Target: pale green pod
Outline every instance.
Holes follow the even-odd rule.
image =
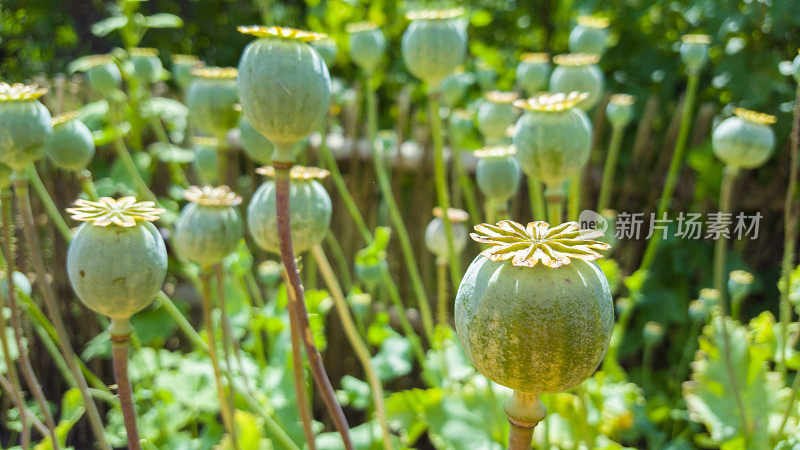
[[[226,136],[229,131],[237,126],[241,115],[238,100],[238,93],[236,85],[237,70],[233,68],[218,68],[198,68],[193,71],[194,79],[187,92],[186,97],[190,120],[200,130],[222,139]]]
[[[147,83],[154,83],[160,80],[164,68],[158,56],[158,50],[153,48],[133,48],[128,51],[133,68],[133,73],[140,82]]]
[[[689,73],[699,72],[708,61],[708,49],[711,42],[711,36],[700,34],[690,34],[682,36],[681,41],[680,52],[681,58]]]
[[[727,165],[737,168],[748,169],[759,167],[767,161],[773,152],[775,144],[775,137],[770,125],[775,122],[775,117],[769,115],[747,110],[740,108],[734,108],[735,115],[721,122],[714,130],[712,137],[712,148],[715,155]]]
[[[292,242],[295,253],[299,254],[321,243],[328,231],[332,213],[332,204],[329,194],[316,179],[327,176],[327,172],[320,169],[295,166],[291,170],[290,201],[290,218]],[[253,238],[260,247],[275,254],[280,254],[277,223],[276,204],[276,188],[273,180],[268,180],[262,184],[254,194],[248,206],[247,217],[248,228]],[[260,173],[270,176],[274,173],[271,166],[259,169]]]
[[[20,84],[10,85],[0,82],[0,161],[15,171],[22,171],[29,165],[40,159],[44,154],[44,147],[52,132],[51,116],[45,107],[37,100],[46,90]]]
[[[606,107],[606,117],[613,128],[621,129],[626,127],[631,121],[634,115],[634,105],[635,97],[625,94],[618,94],[611,96],[610,100]]]
[[[271,163],[271,158],[275,150],[275,148],[271,141],[270,141],[254,128],[250,124],[244,116],[242,116],[239,124],[241,145],[247,155],[253,160],[258,163],[265,165]]]
[[[474,152],[478,160],[475,173],[477,185],[484,196],[500,204],[504,204],[516,193],[522,178],[521,170],[515,156],[516,151],[514,147],[488,147]]]
[[[217,140],[213,138],[194,137],[192,141],[195,152],[195,158],[192,164],[195,172],[202,181],[206,184],[216,184],[219,172],[218,167]]]
[[[606,51],[608,40],[608,33],[609,19],[590,16],[580,16],[577,20],[577,24],[572,30],[569,36],[569,49],[571,53],[584,53],[593,54],[601,56]]]
[[[463,73],[453,73],[453,74],[446,76],[439,85],[439,90],[443,104],[444,104],[452,108],[462,102],[466,95],[468,89],[471,83],[471,75]]]
[[[253,127],[260,132],[276,146],[274,160],[284,162],[294,161],[290,148],[318,128],[329,107],[331,93],[330,76],[322,57],[306,42],[322,36],[311,33],[274,27],[249,27],[240,30],[261,37],[246,47],[239,64],[238,88],[244,115]]]
[[[580,171],[588,160],[591,147],[591,126],[588,118],[584,112],[575,106],[585,98],[585,94],[572,93],[568,95],[558,94],[544,94],[525,101],[517,101],[517,105],[526,110],[515,126],[513,142],[517,150],[517,158],[523,171],[530,176],[537,178],[551,188],[559,188],[563,182]]]
[[[434,218],[426,228],[424,237],[426,246],[430,252],[434,254],[440,262],[446,262],[448,259],[448,242],[441,208],[437,207],[433,209]],[[469,218],[468,212],[459,209],[449,208],[448,215],[450,220],[453,237],[453,249],[456,255],[460,254],[466,246],[469,234],[466,223]]]
[[[119,68],[110,55],[96,55],[91,57],[86,61],[89,65],[85,72],[86,79],[87,83],[92,90],[105,97],[120,89],[122,81],[122,76]]]
[[[547,89],[547,87],[552,68],[550,62],[549,54],[545,53],[524,53],[516,69],[516,84],[529,96],[533,96]]]
[[[577,106],[585,111],[589,110],[598,103],[602,96],[604,87],[604,75],[597,65],[598,55],[585,54],[576,54],[558,55],[552,59],[557,67],[553,70],[550,80],[550,91],[563,93],[578,92],[585,92],[590,95]]]
[[[45,153],[58,168],[69,171],[77,172],[86,168],[91,161],[95,153],[95,146],[92,133],[87,126],[77,119],[75,113],[67,113],[53,118],[53,132],[45,145]]]
[[[466,56],[467,44],[467,36],[464,24],[458,19],[463,13],[462,9],[436,11],[417,11],[406,14],[411,22],[402,37],[401,48],[403,59],[410,73],[416,77],[428,83],[431,88],[436,88],[444,78],[454,72],[457,67],[462,64]]]
[[[161,235],[150,221],[157,220],[163,209],[155,208],[153,202],[138,202],[132,197],[125,197],[118,200],[104,197],[97,201],[77,200],[74,207],[67,209],[73,219],[85,222],[77,230],[69,247],[67,257],[67,273],[73,289],[83,303],[92,310],[115,320],[124,321],[150,304],[160,290],[165,279],[167,268],[167,251]]]
[[[31,295],[32,287],[28,278],[22,273],[14,270],[12,277],[14,284],[15,292],[22,292],[27,295]],[[7,302],[9,293],[8,288],[7,271],[4,267],[0,272],[0,298],[6,299]]]
[[[511,259],[494,261],[483,255],[477,256],[469,266],[458,290],[455,303],[455,320],[456,330],[465,353],[478,371],[494,382],[515,390],[537,394],[562,392],[574,387],[590,377],[601,361],[608,347],[614,323],[614,307],[608,282],[601,269],[594,263],[580,258],[593,259],[577,253],[564,265],[535,261],[537,257],[523,255],[530,250],[527,245],[542,248],[549,246],[548,239],[540,236],[536,242],[524,242],[524,249],[514,252],[527,266],[515,265]],[[569,238],[559,241],[557,248],[562,251],[571,244]],[[606,249],[606,244],[590,241],[593,248]]]
[[[475,76],[479,86],[482,91],[489,91],[495,88],[499,76],[496,69],[482,60],[479,60],[475,72]]]
[[[338,54],[338,46],[335,40],[328,38],[316,40],[311,42],[311,44],[317,51],[323,59],[327,67],[330,67],[334,65]]]
[[[171,71],[173,79],[180,89],[185,91],[190,85],[194,78],[192,71],[203,66],[203,63],[196,57],[192,55],[184,55],[176,54],[172,56],[172,64]]]
[[[470,141],[476,136],[474,118],[467,110],[454,110],[449,117],[448,126],[448,131],[451,145],[455,147],[455,151],[467,148]]]
[[[375,69],[381,61],[386,49],[386,40],[381,30],[376,24],[369,22],[360,22],[351,24],[345,28],[349,34],[349,48],[350,56],[354,63],[368,74],[373,73]]]
[[[518,99],[518,95],[514,92],[508,92],[492,91],[485,94],[485,100],[478,109],[477,118],[477,122],[478,128],[482,135],[490,142],[496,142],[504,139],[508,137],[509,129],[517,119],[517,109],[513,106],[513,102]]]
[[[183,194],[189,202],[182,210],[174,226],[173,241],[175,249],[179,255],[203,267],[209,267],[222,261],[222,259],[234,252],[243,236],[243,225],[235,206],[241,203],[241,198],[235,194],[226,186],[222,186],[215,188],[208,186],[201,188],[192,186]]]

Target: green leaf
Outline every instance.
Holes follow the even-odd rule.
[[[122,122],[116,125],[111,125],[92,133],[94,142],[96,146],[100,146],[108,144],[119,138],[126,136],[131,130],[131,125],[127,122]]]
[[[105,36],[115,30],[125,27],[128,23],[128,18],[125,16],[119,15],[121,16],[113,16],[95,23],[91,28],[91,32],[95,35],[99,37]]]
[[[343,406],[350,406],[356,409],[363,410],[369,406],[371,400],[370,395],[370,386],[365,382],[349,375],[346,375],[341,379],[342,389],[337,391],[337,397],[342,405]]]
[[[67,391],[62,398],[60,419],[55,429],[60,448],[64,448],[66,444],[66,440],[69,433],[77,421],[83,416],[85,409],[80,392],[76,387]],[[54,448],[49,436],[34,447],[37,450],[49,450]]]
[[[157,142],[148,146],[148,151],[152,154],[159,160],[166,163],[189,163],[195,159],[195,152],[191,150],[185,149],[175,145],[161,142]]]
[[[147,28],[179,28],[183,26],[183,22],[181,18],[175,15],[167,13],[159,13],[145,17],[144,23]]]
[[[366,247],[358,251],[355,256],[355,263],[367,266],[378,265],[386,256],[386,249],[388,246],[391,235],[391,229],[387,227],[376,227],[374,234],[373,241],[369,243]]]
[[[410,373],[412,366],[410,359],[410,345],[405,338],[396,334],[385,339],[381,345],[381,349],[375,356],[371,358],[378,376],[383,382],[387,382]]]

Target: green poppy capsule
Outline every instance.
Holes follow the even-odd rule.
[[[448,260],[448,244],[444,221],[443,219],[442,208],[436,206],[433,210],[434,219],[429,223],[425,231],[425,243],[428,250],[436,256],[438,261],[443,264]],[[451,223],[453,238],[453,248],[456,255],[460,254],[466,246],[468,239],[468,231],[466,223],[469,218],[468,212],[454,208],[450,208],[447,213]]]
[[[223,140],[228,132],[237,126],[241,115],[236,84],[237,70],[233,68],[214,68],[197,68],[192,71],[194,78],[187,92],[186,97],[190,120],[200,130],[215,136]]]
[[[95,146],[92,133],[84,123],[77,119],[77,113],[73,112],[57,116],[52,120],[53,132],[45,145],[45,153],[56,166],[63,170],[77,172],[86,168],[91,161],[95,153]]]
[[[92,310],[115,320],[124,321],[149,305],[161,289],[167,270],[167,254],[164,242],[159,232],[152,224],[164,210],[154,207],[154,202],[138,202],[132,197],[126,197],[116,200],[103,196],[99,201],[77,200],[74,207],[67,209],[73,219],[85,222],[77,230],[70,244],[67,256],[67,273],[73,289],[83,303]]]
[[[45,145],[53,131],[49,111],[37,100],[47,91],[33,85],[13,84],[0,83],[0,161],[15,171],[22,171],[29,165],[40,159],[44,154]]]
[[[324,35],[286,28],[274,27],[239,27],[242,33],[254,35],[260,38],[247,45],[239,63],[238,89],[244,115],[253,127],[260,132],[275,145],[276,149],[273,160],[283,162],[293,162],[292,147],[318,128],[329,108],[331,93],[330,75],[324,61],[316,50],[307,43],[324,38]]]
[[[474,155],[479,159],[476,168],[476,182],[483,195],[498,204],[505,204],[516,192],[521,181],[521,170],[515,157],[516,149],[512,146],[488,147],[475,151]]]
[[[688,34],[681,37],[680,56],[688,72],[692,73],[700,71],[708,60],[708,49],[711,42],[711,37],[703,34]]]
[[[206,184],[213,184],[217,182],[218,174],[218,151],[217,153],[218,142],[216,138],[202,137],[193,137],[192,144],[195,151],[195,158],[193,162],[193,168],[198,177]]]
[[[578,105],[582,110],[587,111],[597,104],[602,96],[604,87],[604,76],[597,64],[599,56],[585,53],[577,54],[556,55],[553,60],[557,67],[553,70],[550,80],[550,91],[563,93],[578,92],[585,92],[589,94],[587,98]]]
[[[547,53],[523,53],[519,64],[516,69],[516,82],[519,87],[523,89],[526,95],[533,96],[541,92],[546,90],[552,68],[550,61],[550,55]]]
[[[12,277],[13,285],[14,283],[15,292],[21,292],[27,295],[31,295],[32,287],[28,278],[21,272],[14,271]],[[0,297],[7,299],[9,294],[7,276],[7,270],[4,269],[0,271]]]
[[[175,248],[179,255],[203,267],[209,267],[222,261],[222,259],[234,252],[243,236],[243,226],[235,206],[241,203],[241,197],[232,192],[228,186],[213,187],[209,186],[200,187],[192,186],[184,192],[184,197],[190,202],[182,209],[174,228],[173,239]]]
[[[470,141],[477,140],[477,134],[473,115],[468,111],[463,109],[459,109],[451,112],[448,122],[448,131],[451,145],[457,150],[469,148]]]
[[[472,75],[458,71],[445,77],[439,85],[439,90],[443,104],[444,104],[450,107],[454,107],[464,100],[468,89],[472,82]]]
[[[587,53],[602,56],[607,47],[608,37],[608,29],[610,22],[607,18],[603,18],[584,15],[577,18],[577,24],[572,30],[569,36],[569,50],[573,53]]]
[[[479,130],[489,143],[493,143],[501,141],[509,137],[509,129],[515,122],[518,114],[517,109],[513,104],[519,97],[516,92],[512,92],[490,91],[484,95],[484,101],[478,109],[477,118],[477,124]]]
[[[591,147],[591,126],[585,112],[575,106],[586,98],[588,94],[575,92],[568,94],[542,94],[531,99],[518,101],[514,104],[526,111],[518,121],[514,130],[513,142],[517,150],[517,158],[523,171],[530,176],[537,178],[553,189],[559,188],[563,182],[580,171],[588,160]]]
[[[544,222],[533,222],[526,226],[510,221],[501,221],[496,225],[482,224],[476,226],[472,238],[478,242],[488,244],[489,248],[475,258],[467,270],[458,289],[455,305],[455,320],[456,330],[465,353],[478,371],[494,382],[515,390],[534,394],[562,392],[576,386],[591,376],[601,361],[608,347],[614,323],[614,309],[609,284],[601,269],[592,260],[601,257],[598,251],[608,249],[608,244],[592,240],[600,234],[592,230],[579,230],[578,223],[570,222],[552,227]]]
[[[271,141],[270,141],[254,128],[250,124],[244,116],[242,116],[239,124],[241,145],[247,155],[255,162],[265,165],[270,164],[275,148]]]
[[[367,74],[372,74],[380,62],[386,48],[386,40],[381,30],[376,24],[369,22],[360,22],[347,25],[346,30],[349,35],[350,56],[353,61],[358,66]]]
[[[328,231],[332,213],[332,206],[329,194],[318,180],[326,177],[330,173],[325,170],[311,167],[293,166],[290,172],[290,217],[292,241],[295,253],[299,254],[321,243]],[[265,250],[280,255],[276,207],[276,188],[273,180],[268,180],[262,184],[254,194],[248,206],[247,219],[248,227],[253,238],[258,245]],[[270,166],[258,168],[257,172],[268,177],[274,177],[274,169]]]
[[[140,82],[147,83],[154,83],[160,80],[164,69],[158,54],[158,50],[154,48],[133,48],[129,50],[130,60],[133,66],[133,73]]]
[[[633,118],[635,97],[627,94],[616,94],[611,96],[610,100],[606,108],[606,116],[612,127],[619,129],[625,128]]]
[[[775,137],[770,125],[776,122],[776,117],[740,108],[734,108],[734,116],[724,120],[715,128],[712,137],[712,148],[715,155],[727,165],[737,168],[749,169],[761,166],[768,160],[774,150],[775,142]]]
[[[328,38],[325,38],[313,41],[310,43],[317,51],[323,59],[328,68],[332,67],[335,63],[338,53],[338,46],[335,40]]]
[[[401,48],[403,59],[409,71],[416,77],[428,83],[431,88],[436,88],[444,78],[452,73],[465,59],[467,48],[467,37],[465,26],[460,19],[463,14],[463,10],[459,8],[446,10],[426,10],[409,12],[406,16],[411,22],[402,37]]]
[[[188,89],[194,78],[191,72],[195,69],[203,67],[203,62],[193,55],[174,54],[172,57],[172,77],[173,79],[180,89],[184,90]]]
[[[482,59],[479,59],[476,65],[475,75],[478,85],[482,91],[489,91],[495,89],[497,82],[499,76],[495,68]]]
[[[85,62],[87,65],[85,72],[86,81],[89,88],[105,98],[121,88],[122,76],[120,71],[112,56],[108,55],[96,55],[85,58]]]

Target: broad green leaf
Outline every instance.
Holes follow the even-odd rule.
[[[189,163],[195,159],[195,152],[191,150],[185,149],[175,145],[161,142],[157,142],[148,146],[148,151],[152,154],[159,160],[166,163]]]
[[[387,382],[410,373],[412,366],[410,359],[410,345],[406,339],[401,336],[396,334],[396,335],[386,338],[381,345],[380,351],[372,358],[372,363],[378,376],[383,382]]]
[[[122,28],[128,24],[128,18],[125,16],[119,15],[121,16],[113,16],[95,23],[92,25],[91,30],[93,34],[99,37],[105,36],[115,30]]]
[[[179,28],[183,26],[183,22],[181,18],[175,15],[167,13],[159,13],[145,17],[144,23],[146,27],[153,28]]]

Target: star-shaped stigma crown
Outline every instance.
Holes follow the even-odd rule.
[[[752,123],[760,125],[770,125],[776,123],[777,119],[775,116],[750,110],[744,108],[738,107],[733,108],[733,114],[739,117]]]
[[[271,26],[240,26],[236,29],[241,33],[255,36],[260,38],[265,37],[269,37],[300,41],[307,43],[329,37],[325,34],[307,31],[287,27]]]
[[[444,20],[456,18],[464,15],[465,11],[463,8],[453,8],[449,9],[425,9],[406,12],[406,18],[409,20]]]
[[[242,203],[242,198],[234,192],[226,185],[216,186],[218,187],[208,186],[191,186],[185,190],[183,194],[185,199],[190,202],[201,205],[212,206],[234,206]]]
[[[290,170],[290,179],[295,180],[304,180],[323,179],[330,175],[330,171],[315,167],[309,167],[298,165],[294,165]],[[256,169],[257,174],[271,178],[275,178],[275,170],[273,166],[263,166]]]
[[[129,196],[118,199],[103,197],[96,201],[81,199],[75,201],[73,207],[65,209],[75,221],[91,222],[95,226],[117,225],[123,227],[135,227],[139,221],[148,221],[152,222],[158,220],[165,209],[155,207],[155,203],[151,201],[137,201],[136,197]]]
[[[474,227],[476,233],[470,233],[471,239],[491,246],[481,254],[493,261],[501,261],[510,260],[514,266],[525,267],[534,267],[540,263],[546,267],[555,268],[570,264],[574,258],[590,262],[603,256],[597,250],[608,250],[610,245],[593,239],[603,236],[601,232],[594,230],[581,229],[577,222],[568,222],[551,227],[548,223],[542,221],[530,222],[527,226],[508,220],[502,220],[495,225],[487,224],[479,224]]]
[[[206,79],[235,79],[238,75],[238,69],[231,67],[199,67],[199,66],[191,70],[191,74],[196,77]]]
[[[585,92],[573,92],[569,93],[542,93],[534,97],[526,99],[521,99],[514,102],[514,106],[530,111],[547,112],[559,112],[571,109],[577,105],[582,101],[589,97],[589,94]]]
[[[40,88],[35,85],[27,85],[19,83],[12,84],[4,83],[0,83],[0,102],[22,101],[33,100],[37,99],[47,92],[47,88]]]

